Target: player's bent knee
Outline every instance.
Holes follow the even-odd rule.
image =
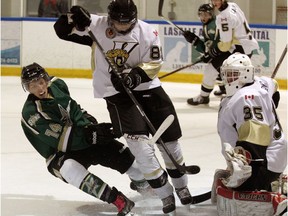
[[[82,165],[76,161],[72,159],[68,159],[66,160],[65,160],[61,168],[60,169],[60,173],[65,180],[70,184],[78,188],[79,188],[83,180],[89,173],[89,171]]]
[[[163,186],[167,183],[168,179],[168,176],[166,172],[162,172],[164,173],[159,177],[155,179],[147,180],[151,187],[155,189],[155,188],[159,188]]]

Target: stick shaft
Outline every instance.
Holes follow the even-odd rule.
[[[287,52],[287,43],[286,46],[283,51],[279,60],[278,61],[278,62],[271,76],[271,78],[275,78],[276,75],[281,64],[282,64],[282,60],[283,61],[285,56]]]
[[[162,18],[163,20],[167,22],[171,25],[173,25],[182,32],[184,32],[184,30],[170,20],[164,17],[162,13],[163,6],[164,2],[164,0],[159,0],[158,9],[158,16]]]
[[[203,60],[199,60],[195,62],[184,66],[180,68],[176,69],[173,71],[163,75],[157,78],[162,79],[175,73],[180,71],[184,69],[192,66],[196,64],[201,62]]]

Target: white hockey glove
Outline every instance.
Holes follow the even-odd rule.
[[[229,143],[223,143],[225,151],[225,155],[224,156],[227,162],[228,166],[228,170],[230,171],[231,175],[227,178],[223,179],[222,181],[225,186],[229,188],[235,188],[240,186],[241,185],[251,176],[252,172],[252,168],[249,164],[248,166],[248,161],[245,155],[241,154],[238,154],[238,152],[245,152],[245,150],[241,147],[237,147],[233,148]]]

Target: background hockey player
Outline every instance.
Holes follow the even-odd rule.
[[[131,151],[135,157],[140,169],[155,192],[163,200],[163,213],[169,213],[175,211],[175,199],[173,193],[173,188],[168,179],[168,173],[176,190],[176,193],[180,199],[182,204],[190,204],[193,200],[187,187],[188,181],[187,175],[180,172],[171,161],[161,145],[158,146],[162,154],[166,167],[167,173],[160,165],[154,153],[154,146],[147,143],[150,130],[134,103],[126,93],[121,82],[124,81],[126,88],[130,89],[153,125],[157,129],[168,115],[173,114],[175,117],[174,122],[161,137],[163,141],[177,162],[182,165],[184,161],[180,145],[178,141],[182,134],[174,107],[170,99],[162,87],[157,75],[161,67],[162,63],[161,42],[160,44],[159,33],[148,24],[142,21],[137,19],[137,8],[132,0],[112,0],[108,7],[108,16],[91,15],[83,8],[75,5],[70,9],[71,13],[66,16],[61,16],[54,25],[55,30],[58,36],[62,39],[92,46],[93,74],[93,80],[94,96],[97,98],[105,98],[115,134],[119,137],[123,135]],[[95,45],[89,35],[84,29],[88,26],[105,51],[106,56],[116,64],[119,70],[121,70],[122,81],[113,72],[106,60],[103,54]]]
[[[225,60],[221,69],[221,74],[226,90],[227,96],[221,101],[217,126],[222,145],[222,152],[227,162],[229,172],[224,172],[225,177],[221,180],[224,186],[235,191],[258,191],[263,190],[271,192],[271,183],[279,178],[287,165],[287,141],[281,127],[276,111],[279,102],[280,96],[277,90],[278,86],[276,80],[266,77],[254,77],[254,68],[248,56],[240,53],[235,53]],[[226,209],[226,213],[230,210],[236,211],[235,207],[231,203],[231,198],[219,195],[222,199],[221,203],[217,201],[218,209]],[[243,211],[248,215],[270,215],[268,212],[260,214],[260,207],[239,209],[238,215],[244,215]],[[287,200],[283,199],[287,206]],[[249,205],[253,204],[250,199]]]
[[[202,4],[198,10],[198,15],[203,25],[203,31],[202,35],[205,40],[201,40],[198,36],[193,33],[189,31],[185,31],[183,35],[184,35],[185,39],[195,47],[198,52],[203,53],[207,53],[216,46],[219,41],[219,35],[216,29],[214,10],[213,6],[210,4]],[[229,52],[224,52],[218,56],[214,58],[209,62],[205,68],[203,75],[203,82],[202,80],[200,95],[193,98],[188,98],[187,103],[191,105],[208,104],[210,100],[209,97],[214,87],[215,82],[218,77],[220,77],[220,67],[225,59],[232,53]],[[220,91],[214,91],[215,95],[221,95],[225,93],[225,88],[220,79],[220,84],[219,85]]]
[[[145,180],[143,174],[139,171],[133,156],[129,149],[121,143],[115,140],[112,131],[112,125],[109,123],[97,123],[96,119],[81,108],[77,102],[71,98],[68,88],[64,81],[55,77],[49,77],[48,73],[37,62],[22,68],[21,80],[23,88],[30,93],[22,109],[22,119],[21,124],[24,132],[27,138],[33,146],[46,160],[48,170],[51,174],[89,194],[105,202],[112,203],[118,208],[119,216],[126,215],[134,207],[134,202],[130,200],[114,187],[112,188],[102,180],[87,170],[89,166],[98,164],[116,170],[122,174],[124,173],[128,174],[132,181],[142,182],[143,190],[148,189],[149,185]]]
[[[217,46],[212,49],[207,53],[203,59],[204,61],[208,62],[212,59],[223,53],[228,51],[233,52],[239,52],[247,55],[251,57],[253,53],[253,50],[257,50],[259,48],[258,43],[251,33],[251,31],[244,13],[237,4],[232,2],[228,2],[225,0],[211,0],[212,4],[219,12],[216,17],[216,21],[217,31],[219,31],[220,42],[218,42]]]

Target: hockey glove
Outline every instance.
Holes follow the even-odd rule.
[[[199,43],[200,38],[196,35],[193,33],[189,31],[184,31],[183,35],[187,42],[191,43],[193,45],[197,45],[198,41]]]
[[[135,88],[142,83],[151,81],[151,80],[143,69],[139,67],[134,67],[136,68],[125,69],[121,74],[122,81],[119,77],[117,77],[112,70],[111,75],[111,81],[115,89],[120,92],[124,92],[123,83],[127,88],[132,89],[134,89]]]
[[[101,144],[101,143],[113,140],[115,137],[112,128],[112,124],[110,123],[101,123],[97,124],[92,124],[85,127],[84,130],[86,137],[87,142],[91,144]]]
[[[228,170],[230,171],[231,175],[227,178],[222,180],[223,183],[226,187],[233,188],[239,187],[241,185],[252,175],[252,167],[248,164],[248,160],[245,155],[241,154],[246,151],[245,150],[245,149],[239,146],[238,146],[234,148],[228,143],[224,143],[225,154],[224,155],[228,165]]]
[[[208,63],[212,61],[215,58],[223,53],[217,46],[207,52],[205,52],[205,54],[201,57],[203,58],[201,58],[204,63]]]
[[[205,52],[203,56],[201,58],[202,62],[206,63],[210,63],[213,59],[212,56],[210,56],[208,52]]]
[[[85,31],[85,28],[89,26],[90,26],[91,21],[91,17],[89,12],[85,9],[83,7],[79,6],[76,5],[71,8],[70,11],[72,14],[71,18],[73,21],[74,26],[75,26],[78,31]]]

